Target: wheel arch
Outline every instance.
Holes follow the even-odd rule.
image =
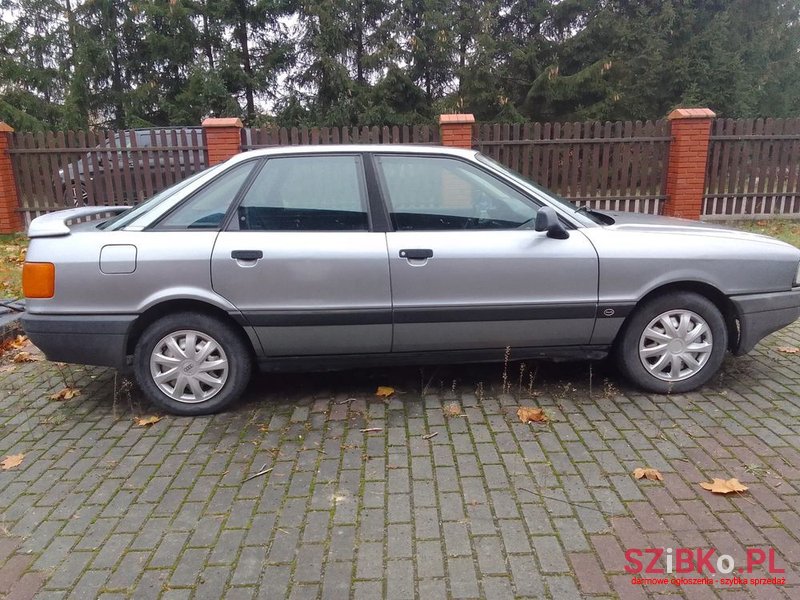
[[[166,315],[182,312],[194,312],[207,315],[218,319],[231,326],[239,335],[251,353],[252,358],[256,356],[256,349],[254,343],[241,324],[234,319],[229,313],[217,306],[200,300],[192,299],[170,299],[158,303],[150,307],[139,316],[132,324],[127,334],[126,345],[126,354],[129,356],[133,354],[136,346],[142,334],[150,325]]]
[[[651,290],[639,300],[618,331],[614,344],[620,339],[637,309],[651,299],[665,294],[679,292],[692,292],[704,297],[714,304],[722,315],[726,325],[728,336],[728,349],[733,351],[738,347],[739,339],[739,324],[736,310],[730,299],[722,291],[710,284],[699,281],[677,281],[661,285]]]

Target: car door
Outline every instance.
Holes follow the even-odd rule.
[[[486,349],[512,347],[544,347],[588,344],[594,326],[597,297],[598,259],[591,243],[577,230],[571,230],[568,239],[554,239],[532,229],[539,206],[530,198],[475,163],[455,156],[425,155],[375,154],[376,171],[394,230],[387,234],[392,290],[394,327],[393,351]]]
[[[321,154],[269,157],[238,205],[230,227],[219,234],[213,253],[211,269],[214,290],[236,305],[257,334],[267,356],[282,356],[389,352],[391,345],[391,301],[385,233],[371,231],[362,158],[355,154]]]

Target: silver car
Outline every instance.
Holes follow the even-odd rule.
[[[435,147],[343,146],[277,148],[244,153],[175,185],[135,208],[84,207],[45,215],[32,221],[23,283],[28,303],[23,325],[31,340],[52,360],[132,369],[140,386],[153,403],[173,413],[193,415],[217,412],[243,393],[254,365],[268,370],[336,368],[357,365],[502,360],[508,346],[513,358],[602,358],[612,352],[624,374],[639,387],[655,393],[686,392],[704,384],[717,372],[727,351],[744,354],[768,334],[793,322],[800,314],[799,250],[777,240],[700,223],[635,214],[580,210],[476,152]]]

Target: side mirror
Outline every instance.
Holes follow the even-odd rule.
[[[554,209],[548,206],[544,206],[538,210],[535,222],[535,231],[546,231],[548,237],[556,239],[567,239],[569,234],[561,223]]]

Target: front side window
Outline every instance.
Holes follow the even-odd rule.
[[[158,228],[181,229],[216,229],[220,227],[230,205],[244,184],[248,176],[258,162],[250,160],[237,165],[224,172],[195,193],[164,218],[159,224]]]
[[[281,231],[351,231],[368,230],[368,214],[360,158],[356,156],[312,156],[282,157],[269,159],[254,180],[238,209],[238,227],[242,230]]]
[[[512,229],[534,224],[538,208],[535,203],[500,180],[463,161],[445,157],[389,155],[375,157],[384,193],[390,203],[390,214],[393,226],[397,231],[478,230]]]

